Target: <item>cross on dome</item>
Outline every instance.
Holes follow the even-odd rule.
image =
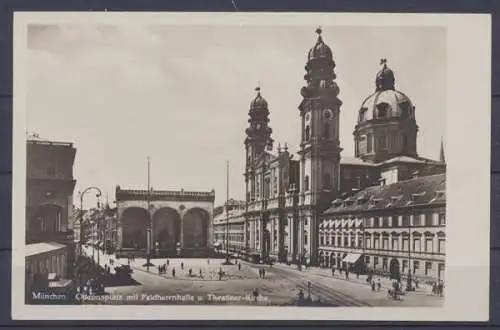
[[[383,65],[385,69],[387,66],[387,60],[386,58],[382,58],[380,61],[380,65]]]

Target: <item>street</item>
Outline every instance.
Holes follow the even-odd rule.
[[[155,267],[144,267],[146,260],[141,257],[129,262],[133,272],[128,283],[113,283],[106,286],[104,297],[82,297],[84,303],[91,304],[235,304],[262,305],[294,305],[301,304],[298,298],[301,290],[303,294],[303,304],[335,307],[376,306],[442,306],[444,299],[433,295],[425,288],[408,293],[399,300],[389,299],[387,295],[388,285],[385,281],[380,291],[372,291],[362,278],[356,279],[355,274],[349,281],[339,274],[332,278],[328,270],[316,268],[299,271],[294,267],[281,264],[270,265],[258,265],[239,260],[241,269],[236,265],[222,266],[223,259],[207,259],[185,258],[170,259],[165,273],[159,275],[158,266],[167,263],[167,259],[151,259]],[[110,265],[110,257],[100,251],[99,258],[101,266]],[[112,268],[118,264],[128,265],[128,259],[115,259]],[[259,268],[265,269],[264,279],[259,277]],[[92,248],[83,250],[87,256],[92,256]],[[94,253],[97,262],[97,248]],[[221,269],[223,275],[218,278]],[[175,268],[175,276],[171,271]]]

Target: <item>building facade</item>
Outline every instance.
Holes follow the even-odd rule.
[[[375,187],[388,187],[420,178],[443,176],[446,171],[443,145],[438,161],[419,156],[417,152],[417,137],[419,130],[416,119],[416,109],[409,97],[395,88],[395,74],[387,65],[387,60],[381,60],[382,67],[375,76],[374,92],[362,100],[354,130],[355,154],[351,157],[343,155],[339,136],[341,101],[338,97],[341,88],[336,84],[335,63],[332,50],[323,39],[319,28],[316,44],[307,52],[304,78],[307,84],[301,89],[302,102],[298,105],[301,140],[297,154],[292,154],[286,145],[275,148],[269,116],[270,106],[258,87],[256,96],[251,102],[245,140],[245,204],[243,232],[244,252],[255,261],[266,262],[271,259],[303,264],[326,265],[327,246],[324,231],[325,223],[330,223],[333,204],[346,201]],[[339,251],[328,253],[328,267],[335,258],[336,265],[345,261],[338,260]],[[433,266],[438,267],[439,253],[435,259],[429,259]],[[367,217],[364,212],[369,210],[360,209],[356,217]],[[238,224],[241,218],[239,213],[231,218]],[[350,244],[352,238],[357,243],[357,237],[345,236]],[[352,221],[361,228],[366,224]],[[405,261],[398,259],[401,270]],[[438,209],[435,203],[428,208]],[[393,212],[391,207],[383,212]],[[375,256],[367,255],[366,261]]]
[[[319,257],[321,266],[347,269],[360,273],[368,270],[395,278],[411,276],[424,280],[444,279],[445,260],[446,212],[445,173],[427,176],[417,177],[388,185],[380,185],[367,188],[347,198],[335,200],[330,208],[325,212],[319,228]]]
[[[26,234],[25,239],[27,252],[25,257],[26,261],[26,285],[34,285],[39,289],[46,284],[45,289],[64,278],[69,279],[73,276],[72,271],[75,254],[75,245],[73,232],[69,223],[73,215],[73,191],[76,182],[73,177],[73,167],[76,151],[72,143],[37,140],[27,140],[27,147],[26,214]]]
[[[117,214],[116,235],[116,248],[119,254],[141,254],[148,253],[158,256],[198,256],[213,254],[213,205],[215,197],[215,192],[168,191],[154,190],[125,190],[117,186],[116,191]]]
[[[245,251],[244,228],[245,219],[244,214],[246,207],[245,201],[238,201],[231,199],[222,206],[219,206],[214,209],[214,247],[216,252],[221,255],[229,253],[232,255],[238,255]]]

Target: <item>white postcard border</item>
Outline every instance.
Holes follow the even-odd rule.
[[[358,13],[354,14],[272,13],[106,13],[75,12],[57,13],[15,12],[14,17],[13,148],[12,221],[12,318],[20,320],[73,320],[78,319],[97,320],[328,320],[461,321],[487,321],[489,317],[490,209],[491,69],[491,16],[483,14],[382,14]],[[366,307],[325,308],[230,306],[164,306],[157,305],[139,306],[41,306],[24,304],[24,257],[26,176],[26,96],[25,91],[27,27],[30,24],[112,25],[121,24],[223,25],[228,27],[237,25],[324,26],[439,26],[447,29],[446,139],[447,143],[447,217],[446,294],[444,307],[430,308]]]

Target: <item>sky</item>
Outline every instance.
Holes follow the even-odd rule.
[[[215,189],[217,206],[226,200],[226,160],[230,163],[229,194],[231,198],[244,199],[244,142],[250,102],[255,96],[254,88],[260,85],[262,96],[268,101],[275,145],[287,143],[291,152],[298,151],[300,88],[306,84],[303,78],[307,52],[316,42],[315,26],[177,26],[155,25],[111,26],[90,25],[31,25],[28,30],[27,85],[27,130],[29,134],[37,133],[41,139],[74,142],[77,152],[74,167],[75,195],[89,185],[101,187],[112,203],[116,186],[142,189],[147,187],[147,156],[151,158],[151,185],[154,189],[208,191]],[[323,26],[323,39],[332,49],[342,104],[340,123],[340,141],[343,148],[342,156],[354,156],[353,131],[361,102],[376,89],[374,82],[381,58],[387,58],[387,64],[395,72],[397,89],[409,96],[416,108],[416,117],[419,127],[418,154],[438,160],[441,140],[445,139],[446,29],[437,27],[385,27]],[[96,202],[89,198],[87,207]]]

